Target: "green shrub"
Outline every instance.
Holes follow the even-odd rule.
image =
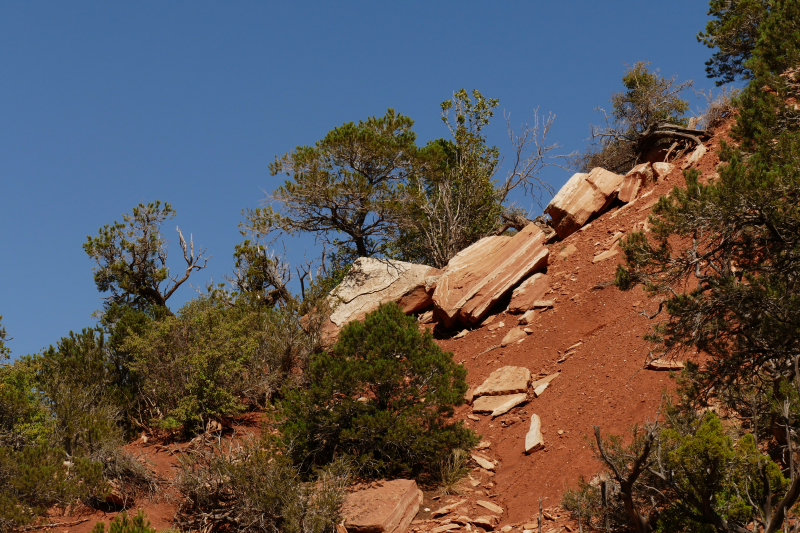
[[[414,318],[406,316],[397,304],[390,303],[367,315],[363,322],[353,321],[341,331],[338,341],[331,350],[314,356],[308,372],[311,384],[308,389],[290,391],[283,402],[280,426],[289,454],[304,473],[310,472],[314,465],[328,464],[340,455],[352,457],[363,476],[433,475],[439,461],[457,448],[471,449],[477,441],[476,435],[461,423],[449,420],[455,406],[461,404],[467,388],[465,368],[452,360],[452,354],[440,349],[429,332],[421,333]]]
[[[29,523],[46,512],[50,508],[56,506],[64,508],[79,498],[105,497],[108,488],[102,480],[102,467],[99,463],[78,457],[70,463],[65,463],[63,450],[46,445],[36,445],[14,450],[9,447],[0,447],[0,531],[7,531]]]
[[[116,517],[112,519],[109,525],[109,533],[155,533],[156,529],[152,528],[143,511],[140,510],[137,515],[131,518],[126,512],[123,512]],[[105,533],[105,524],[102,522],[97,522],[90,533]]]
[[[238,447],[225,450],[220,446],[200,450],[182,462],[177,486],[185,498],[178,511],[177,520],[181,530],[232,530],[244,532],[320,533],[334,533],[339,520],[339,509],[343,501],[351,478],[349,463],[340,460],[318,470],[310,480],[304,482],[296,468],[283,453],[265,442],[252,441]],[[209,520],[209,516],[222,517]]]
[[[202,428],[208,420],[234,416],[244,411],[248,405],[261,405],[289,381],[299,378],[311,353],[319,342],[318,335],[308,332],[302,327],[300,313],[302,306],[292,300],[280,309],[254,305],[246,297],[235,301],[210,294],[191,301],[175,317],[167,317],[139,333],[130,335],[124,342],[124,349],[133,354],[132,369],[140,377],[139,402],[142,418],[157,427],[165,429],[182,429],[187,432]]]

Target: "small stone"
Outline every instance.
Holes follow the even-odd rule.
[[[531,386],[534,390],[539,387],[543,384],[552,382],[555,379],[560,376],[560,373],[555,373],[547,376],[536,381],[531,384]]]
[[[472,519],[472,524],[487,530],[492,530],[496,526],[499,521],[498,516],[480,516]]]
[[[534,330],[528,327],[524,327],[526,328],[523,328],[523,331],[528,334],[532,334],[534,331]]]
[[[558,430],[558,432],[556,432],[560,435],[563,435],[564,434],[564,430]]]
[[[559,256],[564,260],[565,260],[571,255],[577,251],[577,248],[572,244],[570,244],[565,247],[559,252]]]
[[[529,325],[533,323],[536,315],[535,310],[531,309],[523,314],[519,319],[519,325]]]
[[[430,533],[441,533],[452,530],[461,528],[461,525],[454,523],[449,523],[451,524],[446,524],[432,529]]]
[[[518,327],[512,329],[505,335],[500,344],[502,348],[513,343],[524,339],[528,334],[520,328]]]
[[[492,462],[484,458],[474,454],[472,454],[471,457],[478,465],[486,470],[490,471],[494,470],[495,466]]]
[[[549,385],[549,383],[545,383],[541,385],[534,389],[534,395],[537,399],[544,392]]]
[[[550,308],[554,306],[554,301],[552,300],[538,300],[533,303],[533,307],[536,308]]]
[[[465,499],[458,502],[452,503],[442,507],[432,512],[431,516],[433,517],[442,516],[448,514],[453,511],[456,507],[468,501]]]
[[[468,414],[467,417],[468,418],[474,421],[479,421],[481,420],[480,417],[470,414]]]
[[[513,529],[512,526],[508,525],[505,526],[501,528],[501,530],[503,533],[507,533],[511,531]]]
[[[684,368],[684,362],[676,360],[671,360],[657,359],[652,361],[647,364],[647,369],[656,370],[679,370]]]
[[[489,331],[494,331],[498,329],[502,328],[506,325],[502,321],[494,324],[492,324],[487,328],[488,330]]]
[[[536,524],[532,523],[527,523],[523,525],[523,529],[530,530],[532,530],[536,528],[537,527]]]
[[[618,255],[619,251],[618,249],[613,249],[606,251],[599,254],[593,258],[592,263],[596,263],[604,261]]]
[[[476,448],[477,449],[479,450],[488,448],[491,446],[491,442],[489,441],[487,441],[483,440],[485,441],[480,441]]]
[[[469,330],[465,329],[453,337],[455,339],[459,339],[465,337],[469,332]]]
[[[541,420],[539,416],[535,414],[531,415],[531,423],[530,428],[525,438],[525,453],[528,454],[540,449],[544,448],[544,443],[541,426]]]
[[[503,514],[503,508],[499,506],[492,502],[481,500],[477,500],[476,504],[498,514]]]
[[[496,417],[506,413],[515,407],[527,401],[527,393],[520,393],[516,394],[497,396],[483,396],[474,400],[473,405],[473,412],[480,413],[490,413],[492,417]]]
[[[572,350],[577,348],[583,344],[582,342],[577,342],[579,343],[574,344],[566,349],[565,352],[568,352]]]

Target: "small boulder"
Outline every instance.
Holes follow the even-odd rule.
[[[533,308],[533,303],[538,300],[542,299],[549,288],[550,284],[550,278],[547,274],[541,273],[536,273],[526,280],[518,287],[513,291],[510,303],[508,309],[509,313],[518,313],[527,311]]]
[[[620,187],[618,197],[621,201],[627,203],[636,199],[641,188],[654,181],[654,174],[653,169],[650,163],[644,163],[636,166],[625,175]]]
[[[699,144],[695,150],[685,163],[683,164],[682,169],[686,169],[699,162],[702,157],[706,154],[707,150],[703,144]]]
[[[530,428],[525,438],[525,453],[527,454],[540,449],[544,448],[544,442],[541,430],[541,421],[539,416],[534,413],[531,417],[531,423]]]
[[[506,366],[495,370],[490,375],[475,391],[475,397],[486,396],[526,393],[531,379],[530,371],[525,367]]]
[[[351,493],[346,497],[341,509],[341,514],[344,519],[344,525],[349,533],[404,533],[418,512],[423,499],[422,491],[417,487],[415,480],[399,480],[378,482],[373,488]]]
[[[579,229],[594,215],[602,212],[609,206],[616,196],[624,177],[601,168],[596,167],[589,174],[579,173],[572,176],[543,211],[550,216],[553,222],[553,226],[559,238],[564,239]]]
[[[655,180],[660,180],[664,178],[670,174],[674,168],[673,164],[661,162],[653,163],[652,167],[655,175]]]
[[[490,413],[492,417],[499,416],[506,413],[513,408],[527,401],[527,393],[516,394],[497,396],[482,396],[474,400],[473,405],[473,412],[482,413]]]

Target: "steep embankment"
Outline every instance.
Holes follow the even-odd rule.
[[[636,201],[607,211],[564,240],[551,245],[547,272],[552,286],[544,298],[555,301],[553,307],[537,314],[525,341],[483,353],[517,325],[519,315],[500,313],[464,336],[438,341],[469,369],[468,381],[473,388],[481,384],[493,370],[507,365],[530,368],[533,379],[560,371],[560,375],[541,396],[496,418],[473,415],[471,406],[462,406],[457,414],[492,444],[481,453],[497,463],[493,476],[476,468],[472,475],[481,485],[467,484],[462,491],[469,501],[460,507],[469,517],[488,513],[474,501],[487,498],[504,508],[501,524],[520,526],[531,521],[538,513],[538,500],[542,496],[544,508],[557,506],[566,487],[576,484],[580,476],[591,478],[599,469],[588,442],[595,424],[605,433],[627,434],[632,424],[656,417],[663,391],[675,388],[667,372],[644,369],[651,346],[644,338],[654,322],[643,316],[658,309],[658,298],[649,298],[641,287],[623,293],[610,283],[623,256],[616,243],[621,234],[644,228],[653,204],[675,186],[685,186],[681,169],[687,154],[668,176],[642,192]],[[524,440],[533,413],[541,417],[546,448],[528,455],[524,454]],[[713,176],[719,160],[716,151],[727,128],[723,128],[706,144],[708,151],[695,166],[707,177]],[[427,500],[422,506],[434,509],[444,504]],[[583,343],[562,361],[566,348]],[[425,530],[426,522],[415,526]]]

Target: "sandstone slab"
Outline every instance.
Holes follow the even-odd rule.
[[[548,384],[560,376],[560,373],[555,373],[547,376],[538,380],[533,382],[531,386],[534,390],[545,384]]]
[[[533,389],[534,396],[537,398],[542,395],[543,392],[548,388],[549,384],[550,383],[544,383]]]
[[[530,224],[512,237],[493,236],[484,238],[462,251],[450,260],[437,284],[432,297],[437,314],[448,328],[457,321],[473,324],[481,321],[496,302],[522,280],[534,273],[546,267],[549,251],[544,244],[544,232],[534,224]]]
[[[476,504],[498,514],[503,514],[503,508],[492,502],[480,500],[477,500]]]
[[[565,184],[545,209],[545,213],[549,215],[553,222],[553,226],[559,237],[563,239],[580,229],[592,216],[605,210],[611,203],[617,195],[624,177],[598,167],[592,170],[589,174],[577,173]]]
[[[457,523],[450,523],[440,526],[436,527],[431,530],[431,533],[442,533],[453,530],[461,528],[461,525]]]
[[[533,308],[533,303],[538,300],[542,299],[550,286],[550,278],[547,274],[541,273],[536,273],[526,280],[512,292],[511,300],[509,304],[508,311],[512,313],[518,313],[527,311]]]
[[[592,261],[594,263],[602,262],[615,256],[620,252],[616,247],[601,253],[595,256]]]
[[[475,391],[475,397],[503,395],[526,393],[531,379],[531,375],[529,369],[522,367],[506,366],[495,370],[490,375]]]
[[[487,459],[477,455],[473,454],[472,453],[471,457],[480,467],[490,471],[494,470],[495,466],[492,462]]]
[[[414,480],[399,480],[379,482],[375,487],[349,494],[345,499],[341,509],[344,525],[349,533],[404,533],[418,512],[424,496]]]
[[[464,498],[463,500],[444,506],[432,512],[431,516],[435,518],[436,517],[445,515],[450,513],[456,508],[461,505],[468,501]]]
[[[482,528],[486,530],[492,530],[498,525],[499,521],[498,516],[489,515],[487,516],[478,516],[472,520],[472,524]]]
[[[330,320],[339,328],[354,320],[361,320],[368,313],[377,309],[379,305],[390,302],[397,302],[406,313],[413,313],[424,309],[432,304],[433,287],[426,288],[426,278],[439,270],[428,266],[390,260],[361,257],[354,262],[350,271],[344,279],[331,293],[330,298],[337,303]]]
[[[630,202],[636,199],[641,189],[648,184],[654,181],[654,172],[650,163],[644,163],[633,167],[624,177],[619,189],[618,198],[622,201],[626,203]]]
[[[508,331],[502,340],[500,344],[501,347],[505,347],[509,345],[519,341],[525,338],[529,334],[519,327],[515,327]]]
[[[684,363],[678,360],[656,359],[657,360],[650,361],[647,365],[647,369],[656,370],[679,370],[684,368]]]
[[[544,441],[541,429],[541,420],[539,416],[534,413],[531,417],[531,423],[530,428],[525,438],[525,453],[527,454],[540,449],[544,448]]]
[[[506,413],[513,408],[527,401],[527,393],[514,394],[497,396],[482,396],[474,400],[473,405],[473,412],[482,413],[490,413],[492,417],[499,416]]]

